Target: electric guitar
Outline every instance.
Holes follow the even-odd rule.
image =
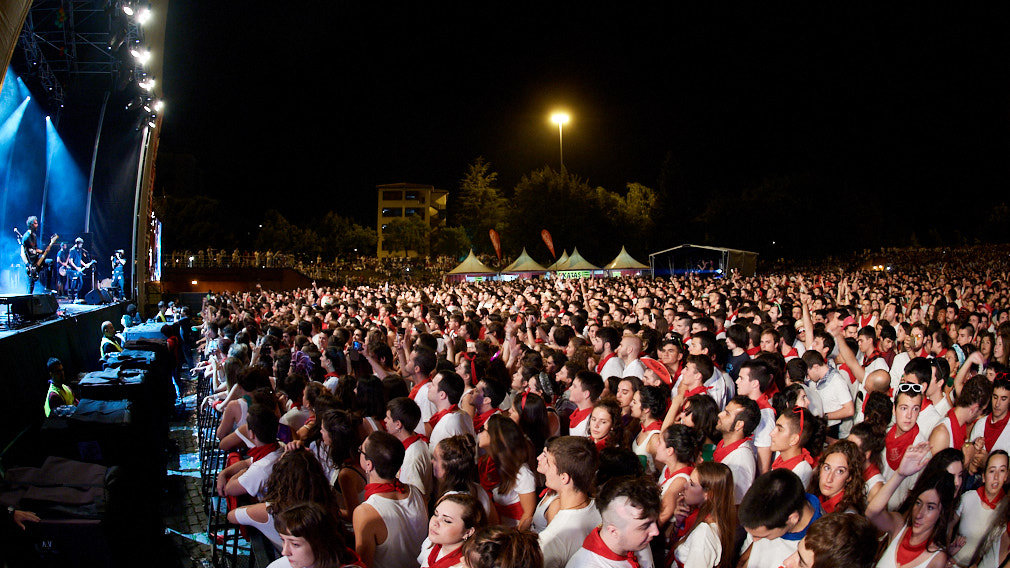
[[[22,259],[25,261],[27,274],[31,280],[38,280],[39,276],[38,272],[51,248],[59,237],[59,234],[53,234],[49,243],[42,253],[37,256],[37,258],[29,259],[28,256],[29,252],[25,250],[23,245],[21,248]]]

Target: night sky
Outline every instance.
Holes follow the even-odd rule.
[[[811,192],[796,190],[796,201],[818,193],[818,207],[840,219],[862,215],[869,201],[888,219],[899,209],[923,223],[943,201],[978,210],[1006,199],[1010,145],[1010,52],[1007,14],[920,6],[845,5],[830,11],[817,4],[786,8],[748,2],[732,10],[651,10],[615,3],[608,9],[589,10],[585,3],[517,6],[451,12],[430,10],[431,3],[389,3],[369,10],[331,2],[203,2],[175,0],[170,5],[165,53],[164,93],[169,104],[163,127],[161,153],[193,155],[202,173],[198,188],[171,186],[172,193],[198,192],[262,209],[273,207],[294,219],[310,219],[330,207],[363,223],[374,224],[375,184],[408,181],[455,190],[468,164],[482,154],[500,174],[500,186],[507,192],[530,170],[558,163],[558,131],[547,117],[561,106],[573,115],[564,132],[565,166],[593,184],[620,191],[628,181],[658,188],[664,174],[694,191],[732,195],[776,176],[815,178]]]

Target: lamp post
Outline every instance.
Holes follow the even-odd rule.
[[[563,171],[564,167],[563,162],[563,125],[567,123],[570,119],[570,117],[567,113],[561,112],[552,113],[551,120],[559,126],[559,150],[561,171]]]

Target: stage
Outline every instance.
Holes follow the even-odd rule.
[[[120,302],[103,305],[74,304],[59,302],[55,315],[12,330],[0,330],[0,375],[5,396],[0,398],[0,450],[24,430],[41,422],[43,415],[43,403],[48,387],[47,361],[51,357],[57,357],[62,361],[67,379],[72,380],[80,373],[99,369],[99,350],[102,322],[109,321],[114,323],[118,331],[127,302]]]

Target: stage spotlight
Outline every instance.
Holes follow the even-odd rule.
[[[132,56],[136,59],[138,63],[145,66],[150,59],[151,55],[150,51],[144,48],[138,46],[131,48],[130,52]]]
[[[138,24],[142,26],[149,20],[152,14],[150,7],[145,5],[137,10],[135,19]]]
[[[163,110],[165,105],[163,101],[159,99],[155,101],[153,106],[154,110],[155,111],[159,113]]]
[[[157,115],[153,114],[152,114],[148,116],[148,121],[147,123],[150,128],[156,128],[157,124],[156,122],[157,118]]]
[[[133,7],[130,2],[126,2],[122,4],[122,9],[125,14],[129,16],[133,16],[135,13],[135,11]]]

